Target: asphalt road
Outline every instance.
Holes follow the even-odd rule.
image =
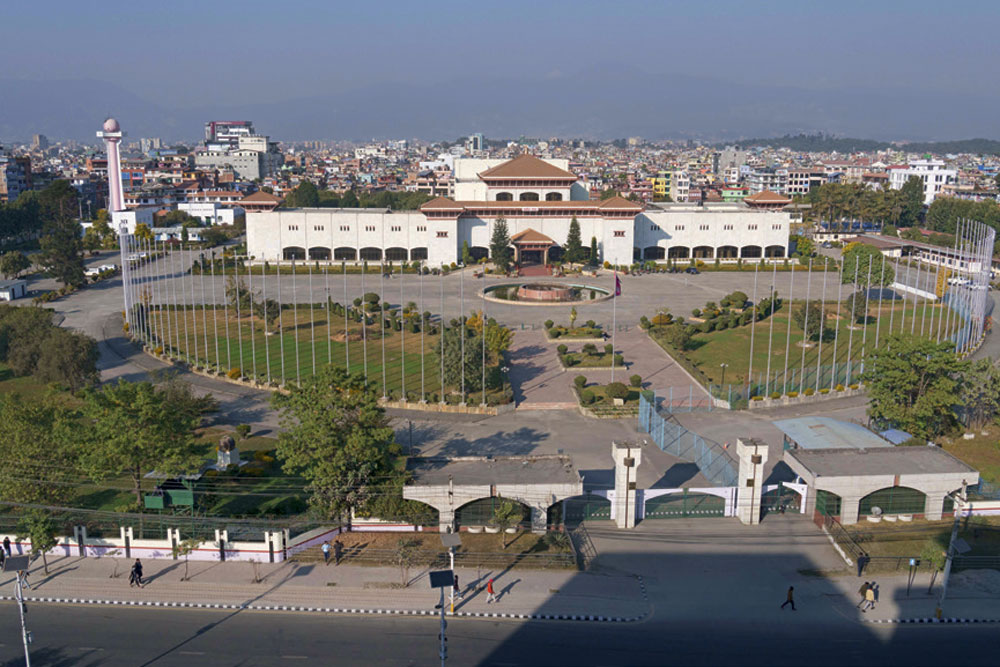
[[[710,618],[663,622],[652,621],[628,626],[546,622],[524,623],[457,619],[448,625],[449,665],[782,665],[996,665],[996,626],[868,626],[849,621],[834,623],[799,622],[794,612],[785,611],[778,623],[749,619],[742,623],[714,624]],[[314,664],[325,665],[437,665],[438,619],[317,616],[312,615],[124,609],[34,604],[27,617],[34,634],[32,665],[242,666]],[[0,658],[5,666],[24,664],[17,615],[12,603],[4,603],[0,613]]]

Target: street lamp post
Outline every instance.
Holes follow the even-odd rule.
[[[725,387],[725,373],[728,366],[728,364],[726,363],[721,363],[720,366],[722,370],[722,377],[720,385]]]

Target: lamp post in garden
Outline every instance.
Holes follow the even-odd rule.
[[[720,385],[723,387],[725,386],[725,373],[728,366],[728,364],[726,363],[722,363],[721,362],[720,367],[722,370],[722,376]]]

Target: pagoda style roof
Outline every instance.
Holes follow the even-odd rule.
[[[617,195],[604,200],[600,203],[599,208],[603,209],[630,210],[641,211],[645,208],[640,204]]]
[[[555,242],[547,236],[533,229],[529,228],[514,235],[510,238],[512,243],[543,243],[554,244]]]
[[[530,154],[522,154],[497,166],[479,173],[479,177],[484,180],[499,179],[562,179],[576,181],[577,175],[553,165]]]
[[[277,204],[283,202],[282,198],[266,192],[263,189],[241,199],[240,202],[268,204],[270,203]]]
[[[770,204],[774,205],[781,204],[789,204],[793,201],[792,199],[769,190],[765,190],[745,198],[744,201],[750,204]]]
[[[439,196],[425,203],[420,206],[420,211],[431,210],[458,211],[462,211],[465,207],[459,203],[443,196]]]

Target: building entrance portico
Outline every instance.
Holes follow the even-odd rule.
[[[550,251],[557,245],[552,239],[541,233],[530,228],[514,235],[511,239],[514,249],[514,261],[518,266],[535,265],[548,265],[550,258]]]

